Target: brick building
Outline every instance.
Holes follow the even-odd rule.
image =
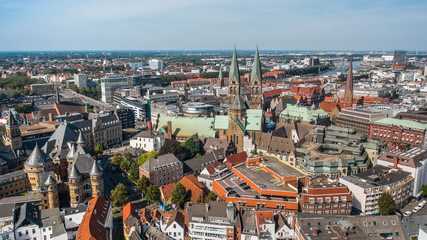
[[[301,211],[304,212],[322,214],[345,215],[350,215],[352,206],[352,195],[348,188],[340,183],[335,179],[330,179],[325,176],[321,175],[306,180],[302,193],[300,207],[301,205]]]
[[[150,183],[154,185],[161,186],[169,184],[178,182],[183,176],[183,165],[181,161],[172,154],[167,154],[165,155],[157,156],[149,159],[145,162],[139,167],[139,177],[145,176],[149,179]]]
[[[422,146],[425,142],[425,136],[427,125],[415,121],[398,119],[390,118],[384,118],[374,122],[370,124],[370,128],[369,137],[371,138],[378,139],[388,144],[390,148],[394,149],[400,144],[408,144],[413,147]]]

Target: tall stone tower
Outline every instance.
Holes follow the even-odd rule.
[[[353,77],[352,62],[352,58],[350,61],[349,70],[345,87],[344,101],[347,103],[353,103]]]
[[[93,166],[90,173],[90,179],[92,190],[92,196],[93,198],[99,195],[102,196],[104,195],[104,182],[103,173],[98,165],[96,161],[94,161]]]
[[[81,203],[83,196],[83,188],[82,184],[83,178],[82,174],[80,173],[75,165],[76,164],[72,164],[71,170],[68,177],[69,181],[70,202],[71,207],[76,207],[80,203]]]
[[[22,147],[22,141],[21,132],[19,128],[19,125],[17,121],[11,112],[9,110],[9,116],[8,114],[7,122],[5,127],[6,133],[5,139],[6,143],[5,142],[6,146],[9,146],[13,149],[18,149]]]
[[[38,190],[40,186],[39,185],[39,174],[43,172],[45,169],[45,160],[49,158],[39,147],[37,143],[35,147],[28,158],[24,163],[24,170],[27,174],[29,181],[32,190]]]
[[[222,71],[222,66],[220,66],[219,77],[218,75],[219,80],[218,78],[220,88],[223,88],[224,86],[224,79]]]
[[[45,185],[47,188],[48,200],[49,208],[58,208],[59,206],[59,200],[58,193],[57,182],[50,174],[45,183]]]
[[[235,97],[239,95],[240,93],[240,77],[237,59],[236,49],[234,47],[234,50],[229,73],[229,77],[228,84],[229,90],[228,95],[230,104],[234,102]]]
[[[250,91],[250,97],[251,101],[250,106],[251,109],[262,109],[263,105],[262,84],[262,77],[261,64],[259,58],[258,46],[257,46],[252,70],[251,74]]]

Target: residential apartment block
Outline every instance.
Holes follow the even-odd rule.
[[[177,182],[183,177],[183,163],[172,154],[167,154],[165,155],[157,156],[149,159],[145,162],[139,167],[139,177],[145,176],[149,179],[150,183],[154,185],[161,186]]]

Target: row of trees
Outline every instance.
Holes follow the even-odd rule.
[[[111,162],[111,164],[118,166],[121,170],[128,173],[128,177],[131,181],[135,182],[138,180],[139,176],[139,172],[138,167],[139,167],[138,163],[133,160],[133,156],[131,153],[127,152],[122,155],[118,153],[115,153]]]
[[[34,84],[47,83],[43,80],[37,79],[31,79],[30,77],[24,76],[26,77],[8,77],[0,81],[0,88],[11,89],[15,90],[19,90],[24,91],[24,87],[29,85]]]

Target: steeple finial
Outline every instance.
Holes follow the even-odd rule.
[[[219,76],[218,78],[220,79],[218,79],[220,87],[223,88],[224,86],[224,80],[222,70],[222,65],[220,64]]]
[[[238,64],[237,57],[236,49],[234,46],[234,49],[231,63],[229,75],[229,82],[231,81],[233,77],[235,77],[238,84],[240,84],[240,76]]]
[[[345,87],[345,91],[344,100],[345,102],[349,102],[352,103],[353,101],[353,74],[352,63],[352,59],[350,59],[350,63],[349,68],[347,79]]]

